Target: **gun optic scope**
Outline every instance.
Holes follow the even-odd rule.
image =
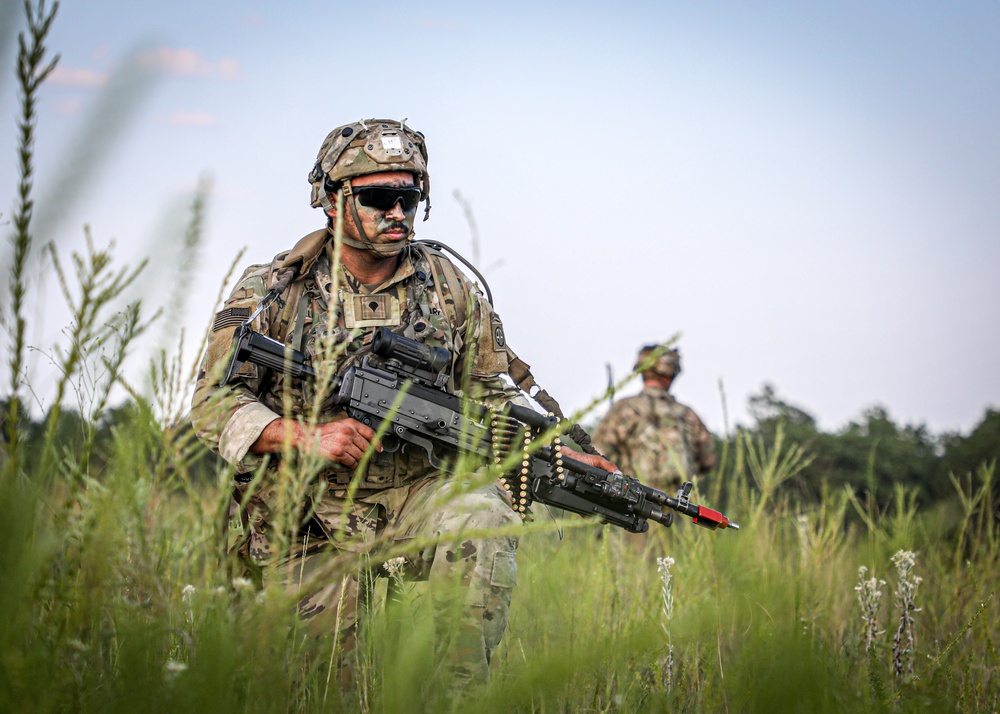
[[[376,329],[373,337],[372,348],[373,353],[385,359],[394,359],[417,370],[423,370],[436,375],[444,372],[449,366],[451,359],[451,352],[445,348],[432,347],[392,332],[386,327],[382,326]]]

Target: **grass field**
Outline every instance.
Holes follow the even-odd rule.
[[[312,642],[291,617],[293,608],[280,591],[259,591],[227,569],[221,546],[229,474],[220,473],[218,486],[189,484],[184,474],[193,449],[184,431],[163,430],[148,411],[136,410],[132,422],[115,433],[102,474],[86,473],[71,452],[47,460],[51,471],[15,472],[6,459],[0,495],[0,705],[6,711],[555,711],[839,711],[926,710],[995,711],[1000,702],[995,589],[998,551],[990,468],[983,468],[964,495],[968,510],[918,512],[902,494],[882,510],[844,493],[828,494],[822,505],[806,511],[781,496],[781,474],[765,470],[783,459],[738,440],[712,489],[742,530],[710,532],[682,522],[638,538],[573,517],[564,521],[563,536],[548,526],[524,535],[519,553],[519,580],[507,636],[494,658],[491,684],[456,699],[433,657],[433,635],[421,583],[409,586],[409,605],[386,613],[377,596],[368,623],[359,675],[345,687],[328,667],[333,642]]]

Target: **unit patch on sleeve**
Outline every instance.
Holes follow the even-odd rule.
[[[492,324],[493,346],[494,351],[499,352],[504,352],[506,349],[506,343],[504,331],[502,324],[499,320],[495,318]]]

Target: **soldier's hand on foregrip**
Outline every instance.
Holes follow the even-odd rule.
[[[598,454],[584,454],[564,446],[562,449],[563,454],[571,458],[596,468],[611,472],[620,471],[616,465]]]

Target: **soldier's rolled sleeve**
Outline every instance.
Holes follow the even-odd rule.
[[[257,395],[259,384],[257,366],[251,363],[245,363],[227,385],[221,385],[220,381],[228,366],[234,335],[242,319],[250,315],[265,292],[264,281],[268,266],[252,265],[244,272],[220,312],[216,314],[209,328],[206,347],[192,400],[191,419],[199,438],[228,462],[240,469],[252,470],[258,457],[247,456],[248,447],[256,440],[266,423],[260,426],[253,438],[246,442],[256,425],[265,419],[260,410],[273,414],[260,401]],[[267,326],[262,313],[253,328],[266,335]]]
[[[244,473],[253,471],[259,464],[263,457],[249,453],[249,449],[257,441],[266,426],[281,417],[262,403],[252,402],[241,407],[232,415],[222,430],[219,440],[219,453],[225,460],[236,468],[237,472]]]

